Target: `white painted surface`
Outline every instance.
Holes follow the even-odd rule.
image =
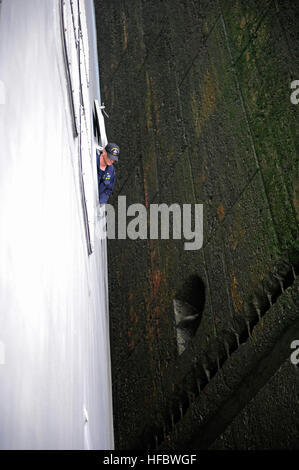
[[[106,241],[99,238],[97,225],[99,221],[95,167],[94,161],[88,194],[93,198],[92,206],[94,213],[94,252],[88,257],[79,180],[78,140],[73,134],[60,30],[59,0],[2,0],[0,14],[0,81],[5,99],[0,108],[0,342],[6,358],[0,364],[0,449],[114,449],[110,360]],[[95,61],[96,56],[91,0],[86,0],[86,12],[89,35],[91,70],[89,91],[92,104],[95,97],[100,100]],[[92,139],[92,135],[85,135],[85,140]]]

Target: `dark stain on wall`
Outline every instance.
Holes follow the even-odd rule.
[[[108,240],[110,319],[115,445],[117,449],[149,448],[174,449],[299,449],[298,368],[290,362],[290,341],[299,339],[298,274],[298,107],[290,102],[290,82],[298,78],[298,3],[290,0],[95,0],[102,99],[111,118],[106,122],[108,138],[121,146],[115,190],[109,202],[118,210],[118,195],[125,195],[127,207],[132,203],[153,204],[203,204],[203,247],[198,250],[184,250],[184,239]],[[179,355],[173,302],[176,297],[192,306],[198,314],[197,322],[183,352]],[[195,277],[200,285],[198,299],[185,283]]]

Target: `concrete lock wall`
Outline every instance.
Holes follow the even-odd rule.
[[[153,203],[203,204],[204,215],[203,248],[192,251],[183,250],[184,240],[108,240],[109,262],[109,283],[115,442],[116,448],[231,449],[298,448],[298,367],[290,362],[291,341],[299,338],[298,313],[298,147],[296,153],[298,107],[290,101],[292,81],[299,79],[298,62],[298,3],[289,0],[222,0],[164,0],[95,0],[102,98],[110,118],[106,121],[108,140],[120,144],[121,154],[114,193],[109,202],[117,207],[118,195],[125,195],[127,204],[142,203],[147,207]],[[183,352],[179,351],[173,301],[175,296],[177,307],[195,312],[199,321]]]

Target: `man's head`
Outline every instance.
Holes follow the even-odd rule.
[[[113,163],[118,161],[118,158],[120,153],[120,149],[118,145],[113,143],[108,143],[105,148],[103,152],[103,156],[105,160],[105,162],[109,165],[113,164]]]

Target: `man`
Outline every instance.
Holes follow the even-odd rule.
[[[114,162],[117,162],[120,153],[120,149],[118,145],[112,143],[108,143],[103,150],[96,149],[97,159],[98,186],[99,194],[99,201],[101,205],[107,202],[113,189],[116,177],[114,168],[113,166]]]

